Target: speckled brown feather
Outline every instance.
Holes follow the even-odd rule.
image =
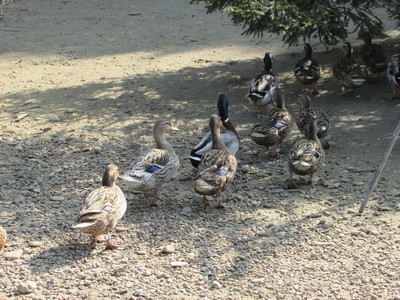
[[[213,143],[212,147],[202,158],[198,167],[196,175],[192,184],[196,192],[202,195],[215,195],[220,196],[225,192],[231,182],[233,181],[237,167],[237,162],[235,156],[232,155],[221,140],[220,135],[220,129],[222,126],[222,122],[218,115],[212,115],[210,119],[210,128],[212,133]]]
[[[317,135],[319,139],[326,137],[330,124],[329,120],[328,115],[318,108],[310,106],[310,97],[306,94],[301,94],[298,98],[297,102],[301,102],[302,108],[299,112],[296,118],[296,124],[298,128],[303,134],[306,138],[308,134],[308,128],[311,119],[315,118],[317,121]]]
[[[113,165],[108,165],[103,175],[103,185],[99,188],[91,192],[86,199],[85,199],[76,224],[72,226],[73,229],[77,229],[84,233],[92,235],[95,239],[100,235],[107,234],[114,229],[118,221],[122,218],[125,213],[127,206],[126,198],[120,188],[114,184],[119,175],[117,166]]]
[[[4,249],[7,239],[7,234],[5,230],[1,225],[0,227],[0,252],[3,248]]]

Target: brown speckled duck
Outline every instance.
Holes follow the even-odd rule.
[[[1,225],[0,227],[0,251],[4,249],[6,242],[7,238],[7,234],[5,230]]]
[[[297,101],[302,108],[299,112],[296,118],[296,124],[298,128],[303,134],[306,138],[308,135],[308,128],[311,121],[314,117],[317,121],[317,135],[321,142],[324,149],[329,148],[329,144],[327,140],[327,133],[329,128],[330,122],[327,114],[318,108],[316,107],[311,107],[311,99],[307,93],[303,93],[298,96]]]
[[[163,185],[170,180],[178,170],[180,165],[179,159],[170,143],[166,139],[165,135],[173,130],[178,130],[167,120],[158,120],[154,126],[153,135],[155,142],[155,148],[151,148],[133,162],[125,173],[120,177],[128,186],[137,191],[148,192],[153,192],[153,197],[151,202],[151,206],[158,206],[159,204],[158,194]]]
[[[228,113],[228,109],[229,103],[226,95],[222,94],[219,97],[217,104],[219,115],[223,121],[223,125],[225,129],[221,134],[221,138],[223,142],[227,147],[231,154],[236,155],[240,145],[239,135],[233,124],[230,119]],[[211,132],[208,132],[195,147],[191,150],[189,158],[193,167],[198,167],[201,159],[204,154],[211,149],[212,143],[212,139]]]
[[[340,95],[344,96],[349,95],[353,92],[355,88],[362,86],[365,81],[362,77],[362,71],[361,67],[352,57],[352,47],[349,42],[345,42],[342,47],[344,54],[342,58],[333,65],[332,70],[333,74],[336,79],[340,81],[341,85],[341,91]]]
[[[307,138],[303,138],[296,141],[290,150],[288,159],[288,163],[290,175],[288,183],[288,189],[294,189],[297,187],[293,180],[293,173],[304,176],[305,174],[310,176],[310,183],[311,183],[313,175],[319,168],[322,164],[325,156],[325,152],[317,135],[317,120],[313,118],[310,122],[308,129],[308,134]]]
[[[119,247],[111,242],[111,233],[125,213],[127,206],[126,198],[120,188],[115,184],[118,177],[119,177],[118,168],[115,164],[109,164],[106,168],[102,178],[102,186],[99,188],[91,192],[85,200],[76,224],[72,226],[72,229],[77,229],[84,233],[92,235],[95,242],[106,242],[106,249],[115,249]],[[107,237],[104,239],[104,234]]]
[[[319,63],[312,57],[312,48],[310,44],[306,43],[304,47],[305,57],[301,59],[295,64],[294,71],[294,75],[297,80],[302,86],[304,91],[308,91],[307,86],[311,86],[310,93],[314,94],[318,94],[318,91],[316,87],[316,82],[320,79],[321,75]]]
[[[220,131],[223,125],[222,121],[218,115],[214,114],[210,118],[209,124],[212,137],[212,148],[205,154],[203,156],[198,167],[197,172],[192,184],[195,191],[204,197],[204,201],[208,204],[212,195],[218,197],[217,207],[223,207],[223,195],[234,178],[237,167],[237,162],[235,156],[230,153],[222,141],[220,135]]]
[[[274,98],[275,107],[268,110],[267,113],[261,116],[260,120],[252,129],[250,133],[250,137],[256,144],[264,146],[268,148],[272,146],[274,147],[270,155],[274,157],[278,155],[279,149],[280,146],[289,133],[292,127],[293,120],[291,115],[287,109],[285,105],[285,101],[281,90],[278,86],[275,93]]]
[[[379,77],[380,73],[386,71],[388,63],[382,46],[372,42],[371,34],[367,31],[363,31],[359,33],[358,38],[363,40],[363,44],[360,50],[361,54],[361,59],[365,65],[366,77]]]

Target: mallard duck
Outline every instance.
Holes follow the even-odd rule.
[[[400,86],[400,55],[396,55],[388,65],[387,68],[387,78],[391,85],[392,91],[393,93],[392,100],[400,98],[400,95],[398,91],[398,87]]]
[[[348,42],[344,42],[342,49],[344,52],[344,56],[338,61],[333,65],[332,70],[333,74],[341,83],[342,87],[342,91],[340,95],[342,96],[351,94],[355,88],[362,86],[365,81],[362,77],[362,71],[361,67],[352,57],[352,45]]]
[[[276,81],[274,74],[272,72],[272,55],[267,52],[264,57],[264,73],[259,74],[251,81],[247,96],[246,97],[253,103],[257,106],[259,112],[262,113],[265,111],[265,107],[270,103],[273,97],[274,92],[274,88]]]
[[[310,183],[311,183],[313,174],[318,170],[324,160],[325,154],[324,150],[319,139],[317,135],[317,119],[311,119],[309,125],[308,130],[308,134],[307,138],[303,138],[295,142],[290,150],[288,160],[289,169],[290,175],[288,183],[288,189],[294,189],[297,187],[293,180],[293,173],[300,175],[310,175]]]
[[[221,138],[220,133],[223,123],[218,115],[214,114],[210,118],[209,124],[212,137],[212,148],[206,153],[203,156],[198,167],[196,175],[192,184],[195,191],[204,197],[204,201],[208,204],[211,196],[215,196],[218,197],[217,207],[223,207],[223,194],[226,190],[231,182],[233,181],[237,167],[237,162],[235,156],[230,153]]]
[[[327,140],[326,140],[329,127],[330,123],[329,120],[328,115],[318,108],[314,107],[311,107],[311,99],[307,93],[303,93],[298,96],[297,101],[302,108],[299,112],[296,118],[296,124],[298,128],[304,135],[306,138],[308,135],[308,129],[311,119],[315,118],[317,121],[317,135],[321,142],[324,149],[329,148],[329,144]]]
[[[219,97],[217,104],[219,115],[223,123],[223,125],[226,130],[221,133],[221,138],[223,142],[226,146],[231,154],[235,155],[239,148],[240,142],[239,135],[229,118],[228,112],[228,108],[229,104],[226,95],[222,94]],[[203,155],[209,150],[211,149],[212,143],[212,139],[211,132],[208,132],[202,139],[192,150],[189,157],[192,165],[197,168]]]
[[[275,146],[271,154],[272,156],[276,156],[278,152],[278,149],[283,141],[289,133],[292,127],[292,119],[291,115],[287,109],[285,105],[284,97],[280,88],[276,86],[276,91],[274,97],[274,102],[276,107],[270,109],[267,113],[262,116],[260,120],[252,129],[250,133],[250,137],[256,144],[268,147]]]
[[[102,186],[99,188],[91,192],[85,200],[76,224],[72,226],[72,229],[77,229],[84,233],[92,235],[94,242],[106,242],[106,249],[115,249],[119,247],[111,242],[111,233],[115,228],[118,222],[123,216],[125,213],[127,206],[126,198],[121,190],[115,183],[119,176],[118,167],[113,164],[108,164],[102,178]],[[104,240],[103,235],[108,235]]]
[[[0,228],[0,252],[5,246],[7,238],[7,234],[5,230],[1,225]]]
[[[372,42],[371,36],[368,31],[363,31],[359,33],[358,38],[363,40],[363,44],[361,48],[361,58],[366,67],[365,71],[368,78],[373,76],[378,77],[380,73],[387,69],[387,63],[386,56],[382,47],[382,46]]]
[[[170,143],[166,139],[165,135],[172,130],[178,130],[167,120],[160,120],[155,123],[153,133],[155,144],[155,148],[149,150],[133,162],[130,166],[128,171],[121,175],[121,179],[133,189],[137,191],[147,192],[152,191],[153,193],[153,198],[151,202],[151,206],[158,206],[159,204],[158,193],[163,184],[171,179],[180,166],[179,159]]]
[[[319,64],[312,56],[312,48],[310,44],[306,43],[304,47],[305,57],[298,61],[295,65],[294,70],[294,74],[297,81],[301,83],[304,91],[309,91],[305,86],[311,86],[310,92],[313,94],[318,94],[317,88],[315,87],[317,82],[321,77],[321,73]]]

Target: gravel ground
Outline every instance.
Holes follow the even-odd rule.
[[[300,87],[294,81],[292,67],[302,56],[301,46],[287,49],[273,36],[270,42],[240,36],[241,28],[233,26],[225,14],[206,15],[202,6],[189,5],[189,1],[70,1],[15,1],[6,6],[0,29],[0,188],[0,223],[8,232],[7,246],[0,255],[0,299],[392,299],[400,300],[400,201],[399,178],[400,153],[398,142],[363,215],[357,214],[360,203],[388,144],[399,117],[400,101],[390,101],[390,88],[384,77],[361,87],[352,97],[338,97],[339,85],[331,76],[330,67],[341,55],[339,51],[325,52],[323,45],[314,45],[315,55],[323,67],[323,78],[319,84],[320,93],[312,103],[329,113],[332,123],[330,143],[325,162],[311,185],[302,184],[306,179],[295,176],[299,188],[293,191],[285,190],[288,174],[286,157],[291,144],[301,135],[295,127],[283,145],[281,155],[275,160],[247,137],[257,118],[256,110],[245,99],[250,79],[262,69],[261,60],[266,50],[274,53],[274,71],[280,78],[290,112],[295,116],[297,109],[295,100]],[[69,229],[77,217],[83,199],[100,184],[105,165],[112,162],[124,169],[142,151],[152,146],[152,129],[155,119],[167,117],[182,131],[169,135],[169,140],[181,158],[181,170],[161,192],[161,206],[149,207],[149,195],[132,193],[122,182],[118,183],[128,199],[128,208],[113,237],[121,247],[118,251],[105,251],[101,246],[91,250],[89,237]],[[210,114],[216,110],[216,100],[222,91],[230,100],[230,115],[243,139],[237,156],[239,167],[233,184],[227,192],[226,208],[206,207],[190,185],[194,172],[188,159],[189,152],[206,130]],[[389,56],[397,52],[400,35],[388,27],[388,39],[381,40]]]

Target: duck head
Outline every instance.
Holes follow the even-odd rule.
[[[272,73],[272,54],[268,52],[266,53],[265,54],[263,62],[264,60],[264,71],[269,74]]]
[[[229,104],[226,95],[222,94],[219,97],[217,104],[219,114],[220,118],[224,124],[225,123],[228,122],[229,118],[228,112],[228,108]]]
[[[107,165],[104,173],[102,179],[102,185],[105,186],[113,187],[114,186],[116,181],[119,176],[118,167],[114,164],[111,164]]]

